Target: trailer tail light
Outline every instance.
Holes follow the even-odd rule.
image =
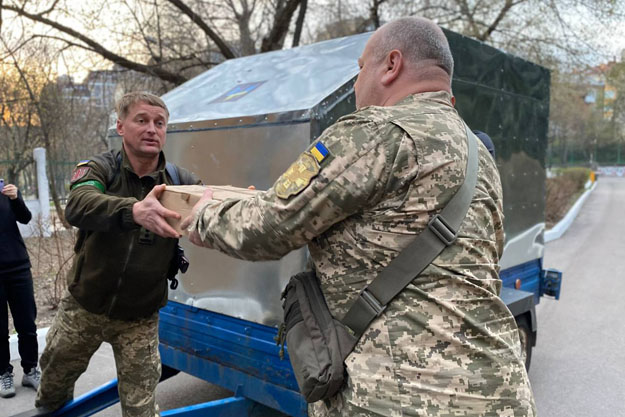
[[[516,280],[514,285],[515,289],[519,290],[521,287],[521,279],[516,279]]]

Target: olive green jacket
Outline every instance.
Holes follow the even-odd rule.
[[[132,208],[133,204],[143,199],[156,184],[172,184],[172,180],[166,172],[165,154],[160,154],[157,171],[140,178],[134,172],[123,151],[110,151],[79,163],[74,171],[71,182],[71,189],[65,213],[68,222],[79,229],[73,265],[68,275],[68,290],[84,309],[97,314],[104,314],[111,318],[129,320],[150,316],[167,302],[167,273],[172,261],[177,239],[163,238],[141,227],[133,221]],[[185,169],[178,168],[181,184],[200,184],[196,177]]]

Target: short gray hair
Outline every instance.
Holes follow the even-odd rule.
[[[159,97],[148,92],[137,91],[127,93],[120,99],[116,102],[116,110],[118,118],[121,120],[127,116],[131,106],[138,102],[145,103],[149,105],[163,108],[168,118],[169,118],[169,111],[163,100]]]
[[[391,51],[395,49],[400,50],[407,62],[418,67],[420,62],[427,60],[433,61],[438,66],[446,71],[448,75],[452,77],[454,64],[448,41],[441,29],[433,21],[420,17],[406,17],[389,22],[380,28],[380,36],[376,49],[376,57],[381,60]]]

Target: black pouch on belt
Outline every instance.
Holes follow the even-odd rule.
[[[288,347],[288,353],[300,391],[307,402],[313,402],[330,397],[337,393],[344,383],[346,374],[345,373],[344,359],[349,355],[357,341],[340,321],[333,318],[328,308],[317,278],[313,271],[305,271],[292,277],[282,294],[284,314],[284,322],[277,341],[284,343],[285,339]]]

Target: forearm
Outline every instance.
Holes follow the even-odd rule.
[[[82,186],[71,191],[66,208],[65,213],[66,220],[72,225],[84,230],[101,231],[126,230],[138,227],[138,225],[134,222],[132,212],[132,207],[138,200],[132,197],[121,197],[105,194],[101,192],[96,188],[88,186]]]
[[[205,247],[216,249],[231,256],[243,259],[257,261],[279,259],[293,250],[303,246],[314,237],[294,225],[289,226],[285,222],[285,212],[278,216],[279,208],[262,198],[255,197],[250,199],[238,200],[228,200],[218,205],[208,204],[198,214],[194,227],[202,238],[202,242]]]
[[[22,198],[21,193],[19,193],[17,198],[13,200],[10,200],[11,207],[14,214],[18,222],[25,224],[29,223],[32,218],[32,215],[30,211]]]

